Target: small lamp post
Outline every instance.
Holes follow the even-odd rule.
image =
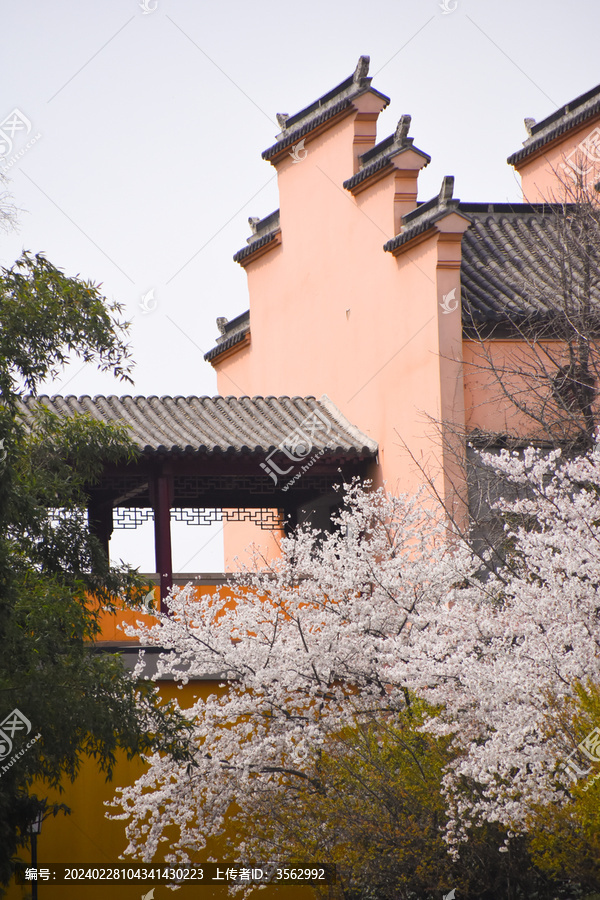
[[[39,808],[34,819],[31,821],[28,829],[31,836],[31,863],[32,869],[37,869],[37,837],[41,832],[44,810],[43,804]],[[32,879],[32,900],[37,900],[38,896],[37,886],[38,886],[37,878]]]

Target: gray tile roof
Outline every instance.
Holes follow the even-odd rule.
[[[280,231],[280,212],[278,208],[272,213],[262,219],[254,218],[249,218],[249,222],[252,234],[247,239],[247,246],[235,253],[233,257],[234,261],[240,263],[246,259],[259,249],[265,246],[275,240],[276,236]]]
[[[226,351],[237,344],[242,342],[250,332],[250,317],[249,310],[248,310],[229,321],[222,319],[217,319],[217,323],[221,331],[221,336],[217,340],[217,345],[203,356],[206,361],[210,362]]]
[[[262,455],[303,435],[309,436],[313,451],[326,450],[324,457],[373,458],[377,452],[377,444],[349,422],[325,394],[318,400],[314,397],[259,397],[204,397],[82,396],[43,396],[25,396],[20,402],[20,410],[25,421],[31,418],[31,412],[39,403],[61,416],[87,414],[100,421],[121,423],[127,426],[134,441],[143,453],[152,455],[169,453],[247,455]]]
[[[277,233],[273,232],[262,237],[253,242],[246,247],[235,253],[233,257],[233,261],[240,263],[261,248],[274,241]]]
[[[403,216],[402,220],[403,226],[401,232],[393,238],[386,242],[383,248],[386,252],[393,252],[412,239],[432,227],[437,220],[446,216],[451,211],[459,211],[460,201],[452,197],[454,185],[454,176],[444,176],[439,194],[426,203],[418,203],[415,209]]]
[[[463,320],[465,325],[487,323],[509,324],[540,323],[549,322],[549,315],[555,315],[558,293],[562,305],[565,268],[562,262],[565,252],[564,221],[560,207],[544,204],[461,204],[459,210],[471,220],[471,225],[463,235],[461,273]],[[568,300],[576,311],[579,297],[583,298],[583,271],[575,253],[570,253],[569,264],[571,281]],[[600,314],[600,286],[594,282],[591,287],[596,314]]]
[[[446,176],[440,194],[403,217],[403,230],[384,245],[384,250],[393,253],[409,241],[433,227],[436,221],[453,210],[471,222],[462,238],[461,283],[463,325],[467,327],[481,324],[502,325],[510,329],[526,323],[544,325],[557,311],[557,294],[561,294],[559,304],[564,302],[563,285],[565,270],[562,260],[565,252],[564,211],[560,206],[548,204],[506,204],[466,203],[452,199],[453,178]],[[579,297],[583,298],[584,272],[575,254],[570,253],[568,274],[572,279],[568,301],[575,313]],[[600,285],[594,282],[591,289],[595,313],[600,316]]]
[[[263,159],[270,161],[284,151],[321,125],[334,118],[341,113],[351,108],[352,104],[350,99],[345,99],[329,107],[318,115],[314,115],[309,121],[288,133],[283,133],[276,143],[265,150],[261,155]]]
[[[599,114],[600,110],[600,84],[565,105],[540,122],[531,126],[531,134],[524,143],[523,148],[509,156],[507,162],[512,165],[517,164],[556,138]]]
[[[246,337],[250,334],[250,328],[249,325],[245,330],[236,332],[231,336],[224,339],[216,346],[203,355],[206,362],[211,362],[218,357],[238,344],[242,343]]]
[[[410,115],[403,115],[399,121],[395,132],[360,156],[360,167],[358,172],[343,183],[345,189],[351,191],[376,173],[389,166],[393,158],[408,148],[412,148],[426,160],[425,166],[431,161],[431,157],[412,145],[415,140],[407,135],[411,120]]]
[[[369,89],[384,101],[385,107],[389,104],[390,98],[370,87],[372,79],[367,77],[369,62],[369,56],[361,56],[354,73],[337,86],[297,113],[291,116],[284,114],[277,115],[283,130],[277,137],[277,142],[262,153],[262,159],[271,160],[321,125],[352,107],[352,100]]]

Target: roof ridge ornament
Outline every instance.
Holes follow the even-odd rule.
[[[407,114],[403,114],[398,122],[394,135],[394,142],[402,144],[406,142],[412,119],[411,115]]]
[[[527,117],[523,119],[528,136],[531,137],[533,128],[536,124],[535,118]]]
[[[390,104],[390,98],[371,86],[372,78],[368,76],[371,58],[367,55],[361,55],[353,73],[339,84],[297,112],[289,116],[284,113],[277,114],[277,121],[281,129],[280,133],[276,135],[276,143],[263,152],[262,157],[274,165],[282,159],[285,150],[317,129],[322,131],[330,127],[331,123],[349,115],[354,111],[359,111],[355,101],[368,91],[382,103],[379,112]]]
[[[452,201],[454,186],[454,176],[448,176],[448,175],[443,178],[441,187],[438,198],[438,204],[441,206],[445,206],[451,199]]]
[[[368,76],[370,61],[370,56],[366,55],[360,55],[356,68],[353,75],[353,82],[358,85]]]
[[[255,235],[258,229],[258,225],[261,221],[261,217],[248,217],[248,221],[252,234]]]

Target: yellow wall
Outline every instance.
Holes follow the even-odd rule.
[[[74,865],[93,864],[97,867],[117,864],[127,844],[124,820],[107,820],[105,802],[113,799],[116,787],[132,784],[143,771],[143,764],[139,758],[128,761],[125,754],[120,754],[112,782],[107,783],[92,759],[85,759],[75,783],[65,783],[63,792],[49,791],[43,784],[33,788],[40,796],[47,796],[50,802],[64,803],[72,809],[71,816],[60,815],[45,820],[38,841],[38,868],[47,867],[53,863]],[[113,885],[87,885],[61,886],[41,881],[38,886],[39,898],[51,897],[81,900],[110,897],[116,900],[144,897],[153,884]],[[218,691],[218,681],[193,682],[179,689],[175,683],[163,681],[159,685],[160,695],[167,700],[176,697],[181,707],[191,706],[198,697],[205,697]],[[170,897],[198,897],[199,891],[203,900],[229,896],[225,886],[186,886],[174,894],[164,885],[155,885],[154,900]],[[116,627],[119,622],[126,621],[132,624],[137,619],[151,619],[137,612],[127,611],[105,618],[102,638],[109,641],[133,641]],[[268,897],[276,892],[278,898],[293,900],[312,896],[312,889],[282,886],[275,888],[265,888]],[[8,900],[23,900],[31,896],[31,885],[22,886],[13,883],[8,890]],[[25,864],[31,863],[30,849],[22,847],[20,857]],[[214,586],[204,584],[197,587],[198,592],[214,591]],[[201,857],[190,862],[207,862],[209,853],[205,852]],[[212,854],[221,861],[216,846]],[[154,861],[164,863],[164,855]],[[234,864],[235,859],[222,860]]]
[[[65,803],[73,810],[70,816],[59,815],[45,820],[38,841],[38,868],[48,866],[53,863],[77,864],[94,864],[100,867],[119,863],[119,856],[126,847],[124,821],[107,820],[104,802],[113,799],[116,787],[130,784],[144,771],[140,759],[129,761],[121,754],[112,783],[106,783],[103,776],[98,773],[93,760],[85,760],[80,775],[73,784],[67,784],[63,793],[49,792],[42,786],[37,790],[53,801]],[[60,886],[40,881],[38,888],[39,898],[51,897],[81,900],[111,897],[116,900],[139,899],[149,891],[153,884],[113,885],[88,885]],[[161,682],[160,694],[167,699],[176,696],[182,706],[191,705],[198,696],[206,696],[216,691],[217,683],[206,681],[188,685],[179,690],[174,683]],[[198,897],[199,891],[203,900],[229,897],[226,886],[188,886],[174,894],[164,885],[155,885],[154,900],[171,896],[179,898]],[[266,896],[276,894],[282,900],[312,897],[311,887],[300,888],[281,886],[276,888],[266,888]],[[8,891],[8,900],[23,900],[30,896],[31,887],[12,884]],[[30,851],[23,847],[21,857],[26,864],[30,863]],[[193,862],[199,863],[208,860],[206,853]],[[156,862],[165,861],[159,857]]]

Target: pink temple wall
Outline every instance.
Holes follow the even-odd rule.
[[[355,99],[352,114],[305,140],[306,157],[296,164],[288,153],[276,161],[280,203],[281,243],[247,265],[252,343],[214,362],[222,394],[328,395],[350,421],[379,444],[379,464],[372,469],[376,484],[385,483],[391,492],[415,491],[423,482],[423,468],[436,479],[441,494],[451,500],[463,477],[457,456],[445,451],[442,433],[447,439],[454,429],[481,427],[497,432],[507,430],[515,409],[494,395],[474,358],[474,347],[462,339],[460,312],[445,314],[440,302],[452,291],[460,298],[461,237],[469,222],[453,211],[396,256],[383,251],[383,244],[401,231],[401,216],[416,206],[418,173],[425,159],[410,147],[394,158],[394,169],[353,196],[342,184],[358,170],[358,155],[375,144],[377,117],[383,105],[379,95],[369,91]],[[564,162],[581,165],[580,145],[597,128],[600,116],[568,132],[518,165],[525,202],[560,199]],[[234,560],[252,542],[263,547],[267,557],[277,552],[275,536],[243,524],[225,527],[226,569],[238,567]],[[501,341],[492,351],[501,356],[516,349]],[[600,178],[597,168],[590,167],[589,178]]]
[[[523,200],[530,203],[560,201],[565,199],[565,189],[562,183],[573,184],[573,174],[581,176],[586,184],[593,186],[600,178],[600,115],[588,120],[578,127],[559,137],[556,141],[541,148],[539,152],[533,155],[518,166],[518,171],[521,176]]]
[[[410,454],[439,473],[444,460],[431,423],[462,409],[462,372],[460,364],[460,314],[444,315],[439,305],[443,295],[454,289],[459,297],[460,238],[467,224],[461,215],[448,216],[438,232],[396,258],[382,247],[397,232],[401,213],[415,207],[417,174],[425,160],[409,149],[395,159],[398,168],[354,198],[342,185],[356,170],[356,137],[359,132],[361,153],[375,142],[376,116],[382,105],[379,98],[370,92],[357,99],[358,111],[306,143],[306,158],[295,164],[287,153],[277,165],[283,243],[247,266],[250,301],[251,345],[216,363],[220,393],[327,395],[353,424],[379,443],[379,467],[372,474],[394,492],[415,490],[423,479]],[[226,530],[226,568],[251,540],[261,544],[265,537],[256,529],[238,525]]]

